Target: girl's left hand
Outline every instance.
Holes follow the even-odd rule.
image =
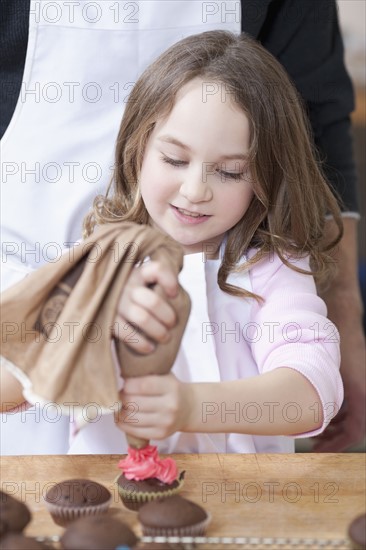
[[[125,379],[123,389],[120,394],[123,405],[116,422],[119,428],[129,435],[144,439],[163,439],[178,431],[184,431],[189,423],[189,416],[193,408],[193,397],[192,384],[180,382],[172,373],[164,375],[154,375]]]

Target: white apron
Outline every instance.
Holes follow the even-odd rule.
[[[1,192],[2,290],[21,279],[28,272],[47,262],[57,261],[63,249],[80,238],[82,221],[96,194],[105,190],[110,178],[114,155],[114,145],[126,99],[138,77],[148,64],[172,44],[186,36],[214,29],[223,29],[240,33],[240,1],[204,2],[196,0],[129,1],[107,0],[70,2],[41,0],[31,0],[29,39],[22,88],[14,114],[2,140]],[[8,415],[6,421],[1,423],[1,453],[8,454],[60,453],[68,450],[66,418],[53,423],[36,411],[33,417],[29,411],[25,421],[21,421],[18,415]]]

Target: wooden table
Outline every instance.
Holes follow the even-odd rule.
[[[185,484],[181,494],[205,507],[213,517],[207,536],[250,537],[271,537],[331,539],[346,539],[348,523],[356,516],[365,512],[365,454],[305,454],[283,455],[278,454],[238,455],[215,454],[197,455],[173,455],[180,470],[186,470]],[[119,473],[117,466],[120,456],[114,455],[75,455],[71,456],[26,456],[1,458],[1,488],[25,502],[33,512],[33,519],[27,530],[29,536],[47,536],[61,534],[62,528],[55,525],[43,505],[42,497],[51,485],[62,480],[80,477],[93,479],[105,485],[113,493],[113,501],[110,513],[119,515],[140,534],[135,512],[127,511],[120,502],[113,481]]]

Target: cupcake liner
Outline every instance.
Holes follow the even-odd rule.
[[[45,504],[52,517],[54,521],[57,525],[63,526],[67,525],[78,518],[90,515],[96,515],[106,513],[112,501],[112,495],[110,499],[103,503],[97,505],[93,505],[80,507],[70,507],[62,506],[52,503],[45,501]]]
[[[143,505],[150,501],[158,499],[165,498],[172,496],[180,491],[184,483],[184,478],[181,474],[177,479],[178,485],[173,488],[164,490],[165,491],[148,492],[138,491],[135,485],[132,489],[127,489],[123,488],[118,485],[117,481],[120,476],[120,473],[115,480],[117,487],[119,496],[121,500],[125,507],[131,510],[136,511],[140,509]]]
[[[173,527],[170,528],[157,526],[155,527],[147,526],[140,522],[142,530],[144,536],[158,536],[171,537],[169,536],[178,537],[183,537],[187,536],[190,537],[201,536],[205,535],[207,527],[212,519],[212,515],[209,513],[207,513],[207,517],[200,522],[189,526]]]

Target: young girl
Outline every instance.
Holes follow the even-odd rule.
[[[192,310],[182,345],[170,375],[125,379],[121,398],[127,410],[120,418],[119,427],[127,434],[152,440],[162,452],[291,452],[294,447],[293,437],[319,434],[339,409],[343,397],[339,366],[339,349],[336,329],[326,318],[325,305],[317,295],[313,277],[327,278],[332,262],[326,253],[337,241],[323,247],[325,215],[333,216],[340,236],[341,225],[337,204],[322,176],[313,155],[304,116],[295,90],[278,62],[252,39],[215,30],[187,38],[172,47],[144,72],[131,93],[117,140],[115,176],[111,196],[97,198],[92,213],[85,219],[85,234],[90,234],[96,224],[128,220],[155,226],[181,244],[185,253],[184,268],[178,280],[191,296]],[[147,354],[156,342],[164,342],[175,320],[171,308],[148,285],[158,282],[173,296],[177,283],[164,265],[149,262],[136,269],[120,300],[119,319],[122,328],[129,322],[140,329],[136,350]],[[70,452],[122,452],[119,434],[109,417],[78,432]]]
[[[139,78],[129,98],[117,140],[115,173],[111,193],[97,199],[85,222],[85,235],[91,234],[97,225],[128,220],[156,227],[180,243],[185,251],[184,266],[178,280],[191,296],[192,310],[177,359],[170,374],[121,380],[124,408],[116,426],[112,413],[78,431],[69,448],[70,453],[125,453],[128,447],[122,432],[150,440],[162,452],[293,452],[295,438],[319,434],[339,410],[344,395],[339,370],[339,347],[336,329],[326,318],[326,307],[316,293],[314,278],[327,279],[333,265],[329,253],[341,236],[339,209],[315,161],[304,116],[295,89],[277,61],[252,39],[217,30],[185,38],[157,59]],[[163,263],[147,262],[136,269],[120,299],[118,321],[123,331],[128,323],[138,328],[136,350],[147,354],[157,342],[165,342],[176,319],[168,304],[153,291],[153,283],[159,283],[168,295],[174,295],[178,283]],[[324,228],[326,215],[334,218],[337,236],[325,247]]]

